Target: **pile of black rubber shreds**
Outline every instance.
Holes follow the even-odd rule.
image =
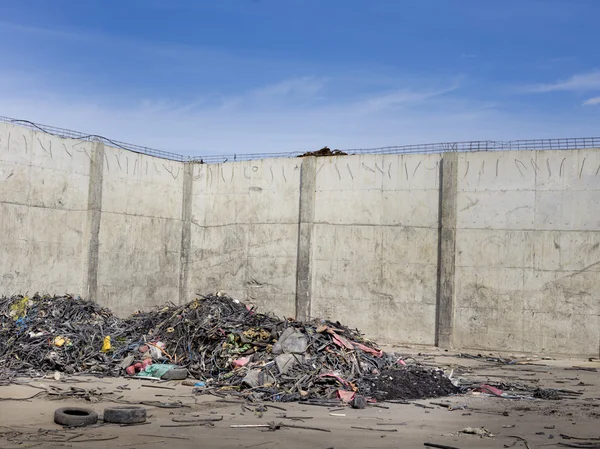
[[[452,384],[451,380],[442,372],[437,370],[425,369],[420,367],[408,366],[400,369],[392,370],[387,370],[369,379],[371,388],[371,396],[380,400],[409,400],[445,396],[458,393],[460,389]]]
[[[380,399],[410,399],[454,394],[457,390],[443,373],[416,366],[404,367],[398,364],[398,357],[379,350],[376,344],[364,338],[361,333],[336,322],[321,320],[302,322],[259,313],[240,302],[224,295],[217,294],[201,297],[183,306],[168,305],[120,319],[109,310],[91,302],[70,296],[53,297],[43,296],[0,298],[0,373],[21,374],[39,376],[52,371],[118,376],[124,374],[124,360],[138,359],[148,345],[162,348],[160,355],[154,362],[174,364],[187,368],[192,376],[205,381],[208,387],[233,387],[242,392],[247,391],[263,400],[289,401],[317,399],[336,399],[342,391],[351,391]],[[105,347],[106,337],[110,337],[110,348]]]

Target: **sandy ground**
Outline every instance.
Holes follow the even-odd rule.
[[[559,400],[524,399],[511,400],[474,393],[403,404],[385,403],[362,410],[329,408],[288,403],[273,404],[286,410],[268,408],[261,417],[237,404],[227,403],[214,396],[192,394],[192,387],[183,386],[180,382],[153,383],[147,380],[72,377],[59,380],[18,378],[19,385],[0,386],[0,449],[21,447],[130,448],[261,448],[422,448],[425,442],[461,448],[483,448],[526,447],[524,442],[513,437],[517,436],[525,439],[530,448],[547,447],[561,447],[558,443],[586,443],[578,440],[567,440],[560,434],[578,437],[600,437],[600,393],[598,373],[572,367],[598,368],[600,363],[580,360],[560,360],[520,359],[522,364],[504,365],[485,360],[456,357],[438,351],[428,356],[413,354],[422,363],[443,368],[454,377],[480,383],[503,383],[514,388],[532,391],[537,387],[575,390],[583,394]],[[56,408],[67,406],[89,407],[102,415],[103,409],[122,399],[134,402],[144,401],[181,402],[185,407],[171,409],[148,406],[148,425],[124,427],[101,423],[92,427],[67,430],[53,423],[53,413]],[[64,390],[74,387],[97,390],[91,401],[83,399],[53,399],[44,392],[52,386]],[[265,424],[272,421],[291,425],[317,427],[326,431],[292,428],[281,428],[272,432],[261,428],[232,428],[231,425]],[[222,417],[222,421],[215,421],[213,426],[165,427],[187,423],[176,423],[172,419]],[[459,433],[466,427],[485,427],[494,436],[484,437]],[[81,435],[70,442],[52,442],[53,439],[70,437]],[[34,399],[22,400],[39,392],[43,393]],[[283,418],[282,414],[292,417],[304,417],[300,420]],[[460,408],[451,412],[444,404]],[[394,348],[396,352],[407,353],[406,349]]]

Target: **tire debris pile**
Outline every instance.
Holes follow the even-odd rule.
[[[401,358],[383,351],[359,332],[336,322],[321,319],[305,322],[259,313],[222,293],[199,298],[183,306],[168,305],[120,319],[107,309],[74,296],[17,296],[0,299],[0,377],[18,375],[40,376],[55,371],[71,374],[83,373],[110,376],[128,375],[162,377],[171,367],[187,369],[191,376],[201,381],[197,385],[207,389],[225,388],[251,395],[255,399],[285,402],[331,400],[349,402],[362,395],[379,399],[413,399],[451,394],[459,391],[442,372],[414,365],[407,366]]]

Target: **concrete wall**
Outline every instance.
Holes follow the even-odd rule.
[[[107,146],[104,150],[104,164],[102,176],[102,209],[99,233],[97,296],[97,301],[125,315],[141,308],[173,302],[179,303],[179,282],[182,224],[184,164],[135,153]]]
[[[433,344],[435,339],[435,315],[437,285],[439,206],[439,155],[366,155],[317,159],[313,245],[312,252],[312,315],[338,320],[348,325],[355,326],[381,341]]]
[[[600,185],[600,150],[582,150],[578,151],[557,151],[477,153],[459,155],[457,199],[455,346],[541,353],[545,352],[578,355],[598,355],[600,339]]]
[[[189,262],[189,298],[196,293],[224,291],[265,311],[272,311],[281,316],[295,316],[296,266],[298,235],[300,159],[273,159],[212,165],[195,164],[193,170],[191,234],[191,246]]]
[[[45,133],[32,131],[26,128],[0,123],[0,295],[23,293],[47,292],[60,293],[82,291],[84,279],[82,267],[85,261],[86,243],[85,233],[88,204],[88,190],[91,152],[92,143],[65,139],[59,139]]]
[[[54,294],[73,293],[92,298],[122,314],[127,314],[141,307],[173,301],[178,303],[179,265],[181,249],[183,164],[79,140],[63,139],[22,127],[0,123],[0,295],[37,292]]]
[[[0,124],[0,296],[21,293],[82,294],[123,315],[164,302],[184,303],[199,294],[222,290],[264,311],[306,319],[322,316],[358,328],[381,342],[423,344],[450,347],[574,355],[599,356],[600,341],[600,150],[517,152],[450,153],[442,155],[376,155],[274,159],[213,165],[173,162],[91,142],[63,139],[14,125]]]

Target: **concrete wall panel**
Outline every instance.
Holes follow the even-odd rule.
[[[533,268],[536,259],[535,242],[535,231],[521,231],[489,229],[457,229],[457,235],[458,249],[456,257],[456,267],[470,267],[474,268],[481,267],[516,268]]]
[[[434,343],[437,273],[439,210],[439,155],[363,155],[317,159],[315,210],[312,253],[312,306],[311,315],[334,319],[359,328],[369,336],[387,342],[410,342],[428,344]],[[409,322],[420,323],[416,326],[402,326]]]
[[[457,228],[468,229],[513,229],[518,230],[534,228],[536,214],[535,207],[535,199],[536,195],[534,191],[495,191],[491,192],[480,190],[476,191],[457,191]]]
[[[536,192],[535,211],[535,229],[556,230],[600,231],[600,216],[597,212],[600,208],[600,190],[596,191],[544,191]]]
[[[91,144],[71,139],[62,139],[14,125],[0,123],[0,230],[1,236],[0,281],[0,295],[41,292],[46,293],[79,293],[82,289],[82,274],[81,269],[84,246]]]
[[[98,292],[98,301],[121,315],[126,315],[138,310],[169,302],[178,303],[180,246],[181,240],[181,221],[168,219],[109,213],[103,213],[99,237]]]
[[[459,184],[456,192],[499,191],[519,191],[534,190],[536,182],[535,152],[515,151],[499,151],[493,152],[460,153],[458,157],[458,176]]]
[[[595,232],[575,231],[566,232],[564,231],[535,231],[533,235],[534,252],[535,256],[534,262],[534,266],[537,271],[552,271],[556,272],[567,271],[577,271],[600,272],[600,260],[599,256],[600,242],[600,233]]]
[[[600,295],[600,220],[597,213],[600,205],[600,179],[597,175],[600,164],[600,150],[580,150],[576,151],[546,151],[464,154],[460,156],[457,220],[455,343],[461,347],[575,355],[597,355],[599,349]],[[498,170],[491,173],[486,169],[495,159]]]
[[[194,179],[192,201],[192,215],[190,269],[190,295],[196,293],[205,294],[217,291],[224,291],[264,311],[271,311],[280,316],[295,316],[295,291],[298,236],[300,159],[282,159],[209,165],[199,164],[194,167]]]
[[[168,302],[179,303],[179,278],[181,247],[183,186],[184,168],[182,164],[106,146],[102,180],[102,211],[99,235],[98,268],[98,301],[122,316],[143,308]]]

